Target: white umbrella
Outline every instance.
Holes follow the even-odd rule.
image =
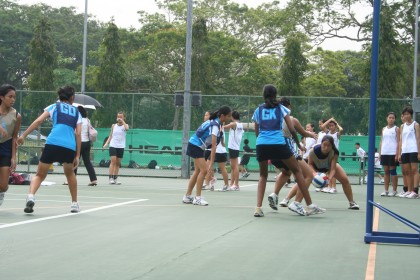
[[[85,105],[77,103],[73,103],[72,105],[76,107],[79,107],[80,106],[87,109],[91,109],[96,110],[96,107],[93,105]]]

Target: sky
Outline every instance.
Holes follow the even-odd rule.
[[[126,28],[130,27],[139,28],[138,17],[137,11],[142,10],[151,13],[158,12],[159,10],[155,3],[155,0],[88,0],[88,14],[95,16],[99,20],[103,22],[107,22],[114,18],[114,21],[117,26]],[[39,3],[43,3],[56,8],[64,6],[71,6],[76,7],[77,12],[84,13],[85,9],[85,0],[13,0],[20,4],[30,5]],[[355,50],[357,51],[361,49],[361,44],[347,40],[341,39],[329,39],[320,46],[324,49],[333,51],[342,50]],[[256,7],[270,0],[230,0],[236,3],[245,4],[249,7]],[[367,13],[366,8],[365,8],[359,12],[366,14]],[[349,30],[347,34],[351,34],[352,30]]]

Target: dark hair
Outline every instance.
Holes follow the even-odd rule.
[[[330,121],[330,123],[332,123],[336,125],[337,127],[337,122],[334,121]]]
[[[361,143],[357,142],[354,144],[360,146],[360,144]]]
[[[325,141],[331,142],[329,143],[331,144],[333,151],[334,149],[334,153],[338,155],[339,153],[338,149],[336,147],[334,142],[334,138],[333,137],[329,135],[325,135],[322,139],[321,143]]]
[[[80,106],[78,106],[78,110],[80,113],[82,117],[83,118],[87,118],[87,113],[84,107]]]
[[[315,127],[313,123],[306,123],[309,124],[312,128],[316,128]]]
[[[403,114],[407,112],[408,113],[412,116],[413,116],[413,112],[414,113],[412,108],[411,106],[407,106],[403,109],[402,114]]]
[[[249,140],[247,139],[245,139],[244,142],[244,144],[247,144],[245,145],[249,144]]]
[[[388,112],[387,117],[392,114],[392,116],[393,114],[396,119],[396,114],[393,112]]]
[[[319,120],[323,123],[324,123],[328,120],[324,118],[323,118]]]
[[[221,116],[222,115],[227,115],[232,112],[232,109],[228,106],[223,106],[219,108],[219,110],[210,113],[210,118],[208,119],[212,120],[217,118]]]
[[[240,120],[240,116],[239,112],[235,111],[232,111],[232,118],[237,119],[235,120]]]
[[[66,86],[59,88],[57,91],[59,98],[60,101],[66,101],[70,100],[70,99],[75,93],[75,89],[73,87],[69,86]]]
[[[280,101],[280,104],[286,107],[289,107],[291,104],[290,99],[287,97],[282,97]]]
[[[1,84],[0,91],[0,96],[4,96],[3,97],[7,95],[10,91],[16,91],[15,87],[11,86],[13,85],[7,84],[3,84],[2,86]],[[0,103],[1,105],[1,101],[0,99]]]
[[[263,91],[263,95],[265,102],[266,107],[271,108],[277,107],[279,104],[278,100],[276,99],[277,95],[277,90],[275,86],[270,84],[266,84],[268,85],[265,85]]]

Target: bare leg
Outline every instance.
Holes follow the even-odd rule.
[[[257,207],[261,207],[265,191],[268,174],[268,161],[261,161],[263,162],[259,162],[260,176],[258,183],[257,198]]]
[[[292,173],[293,172],[289,171],[282,170],[282,171],[276,178],[274,189],[274,193],[277,195],[279,195],[279,193],[282,187],[284,186],[288,179],[290,179]]]
[[[292,172],[297,182],[299,189],[301,192],[308,206],[312,204],[312,201],[308,190],[308,186],[304,184],[306,183],[305,182],[302,171],[298,163],[298,162],[294,156],[293,156],[288,159],[284,160],[282,160],[288,167]]]
[[[390,178],[391,177],[390,174],[390,166],[384,166],[384,186],[385,192],[388,192],[389,188]]]
[[[73,203],[73,201],[77,202],[77,179],[75,174],[73,170],[73,163],[64,163],[63,165],[63,169],[66,177],[67,179],[69,189],[72,201]]]
[[[29,193],[33,195],[36,193],[40,186],[42,181],[44,181],[48,173],[49,168],[50,164],[39,162],[37,171],[36,175],[32,178],[30,186],[30,190]]]
[[[342,167],[337,163],[336,165],[336,169],[335,176],[337,179],[342,185],[344,193],[347,198],[349,202],[354,202],[353,197],[352,189],[347,175]]]

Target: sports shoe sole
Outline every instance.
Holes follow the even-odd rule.
[[[306,213],[304,212],[302,213],[297,210],[296,210],[292,208],[288,207],[289,210],[295,213],[296,213],[301,216],[306,216]]]
[[[33,208],[35,204],[35,202],[30,200],[28,201],[27,201],[25,209],[24,207],[24,212],[27,213],[33,213],[34,209],[33,211]]]
[[[71,213],[78,213],[81,211],[78,209],[71,209]]]
[[[277,211],[278,209],[278,208],[273,198],[274,197],[268,196],[268,199],[270,208],[272,208],[272,209]]]

